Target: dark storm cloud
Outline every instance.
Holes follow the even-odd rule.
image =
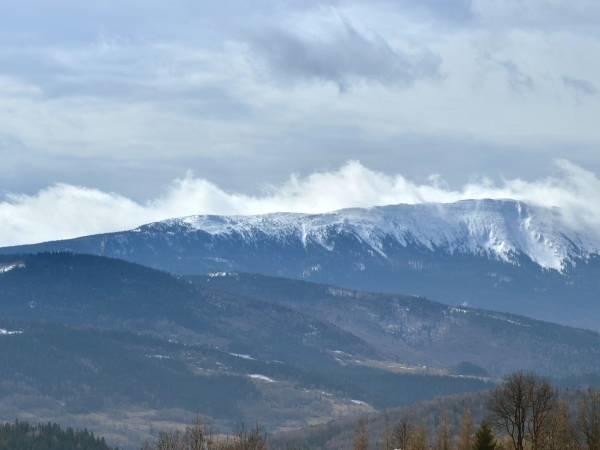
[[[394,48],[381,36],[368,37],[355,28],[349,21],[340,18],[338,25],[333,31],[329,30],[326,36],[311,36],[278,28],[271,29],[253,37],[253,47],[256,51],[276,73],[291,79],[328,81],[334,83],[342,90],[346,90],[355,82],[363,81],[406,86],[422,79],[433,79],[439,77],[441,60],[439,56],[427,50],[420,50],[413,53],[405,52]]]

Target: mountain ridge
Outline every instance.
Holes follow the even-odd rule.
[[[50,251],[70,251],[118,258],[181,275],[205,274],[212,272],[250,272],[300,279],[366,291],[391,292],[419,295],[452,304],[465,304],[485,309],[499,310],[578,327],[600,330],[600,304],[597,293],[600,288],[600,243],[595,234],[571,228],[558,211],[511,200],[473,200],[446,204],[401,205],[350,209],[324,214],[278,213],[254,216],[191,216],[147,224],[129,231],[87,236],[74,239],[0,249],[0,254],[31,253]]]
[[[450,252],[485,254],[496,257],[507,262],[515,262],[511,253],[522,253],[542,267],[562,271],[567,263],[575,263],[576,259],[600,253],[600,240],[573,230],[567,235],[558,210],[533,206],[523,202],[507,199],[497,200],[485,199],[481,200],[465,200],[453,203],[400,204],[365,208],[348,208],[320,214],[288,213],[273,213],[257,215],[196,215],[165,220],[144,225],[133,230],[141,233],[179,226],[187,228],[189,232],[203,231],[211,235],[238,234],[250,239],[259,232],[282,239],[298,236],[305,248],[310,241],[332,251],[332,247],[327,243],[327,232],[330,227],[336,227],[343,231],[357,236],[373,250],[385,257],[382,241],[387,237],[392,237],[403,246],[416,243],[430,250],[443,249]]]

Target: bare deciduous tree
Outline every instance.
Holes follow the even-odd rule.
[[[581,400],[579,405],[578,422],[579,428],[584,438],[588,450],[600,450],[600,391],[591,389],[586,392]]]
[[[543,437],[549,423],[550,415],[556,409],[557,395],[555,390],[547,381],[532,375],[526,376],[526,381],[528,400],[528,405],[530,410],[529,419],[527,423],[528,439],[531,443],[532,450],[540,450]]]
[[[412,431],[412,426],[407,419],[403,419],[393,428],[391,438],[394,449],[407,450],[409,449]]]
[[[569,406],[565,401],[560,401],[550,415],[547,429],[544,431],[541,446],[545,450],[581,450],[577,437],[577,431],[572,421]]]
[[[156,446],[157,450],[178,450],[182,449],[181,436],[180,432],[176,431],[177,432],[163,432],[159,433],[158,440]]]
[[[233,436],[218,439],[213,437],[208,428],[200,421],[196,421],[193,426],[187,428],[183,433],[179,431],[167,432],[161,432],[155,444],[145,444],[142,450],[267,450],[267,445],[266,438],[258,427],[249,431],[243,427]]]
[[[473,420],[470,411],[467,410],[463,415],[461,421],[457,444],[457,450],[472,450],[474,443],[473,435],[474,437]]]
[[[436,450],[451,450],[451,435],[448,417],[445,413],[441,419],[440,423],[437,430],[436,441]]]
[[[427,430],[422,426],[418,426],[411,435],[409,449],[412,450],[428,450],[429,448]]]
[[[369,441],[367,425],[367,419],[361,418],[358,422],[356,427],[353,445],[353,450],[368,450],[369,445]]]
[[[496,427],[510,436],[513,446],[515,450],[524,450],[524,446],[529,416],[529,381],[530,375],[520,372],[511,375],[499,386],[493,391],[489,406],[490,411],[493,422]]]

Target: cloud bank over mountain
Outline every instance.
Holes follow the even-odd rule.
[[[291,175],[284,183],[264,188],[260,194],[254,195],[228,191],[215,184],[191,174],[173,181],[162,194],[145,202],[139,202],[120,194],[81,186],[58,184],[47,187],[32,195],[8,195],[0,203],[0,245],[4,246],[68,238],[90,234],[128,229],[146,223],[173,217],[201,214],[260,214],[274,212],[295,212],[316,213],[351,207],[364,207],[403,203],[413,204],[428,202],[450,203],[464,199],[511,198],[547,207],[558,207],[567,225],[594,234],[600,225],[600,205],[593,200],[600,197],[600,179],[598,175],[564,160],[555,161],[556,170],[554,174],[535,180],[509,179],[496,183],[484,178],[465,184],[459,189],[451,189],[440,176],[431,176],[427,183],[416,183],[400,174],[390,175],[370,169],[357,161],[349,161],[337,170],[326,172],[317,172],[304,176]]]
[[[475,174],[535,180],[548,170],[546,161],[564,157],[599,174],[600,62],[592,56],[600,53],[600,8],[596,0],[371,0],[273,0],[204,2],[178,0],[172,2],[111,0],[83,6],[79,1],[5,0],[0,25],[0,191],[32,194],[58,182],[90,185],[146,202],[159,195],[160,187],[189,170],[228,190],[249,193],[259,180],[280,185],[291,171],[304,174],[333,169],[355,159],[392,177],[395,172],[421,181],[430,173],[440,173],[455,189]]]

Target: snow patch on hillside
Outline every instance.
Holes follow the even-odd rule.
[[[233,277],[237,276],[237,273],[233,272],[211,272],[206,275],[210,278],[222,278]]]
[[[273,383],[277,382],[275,380],[264,375],[258,374],[249,374],[248,377],[255,380],[269,383]]]
[[[13,270],[18,269],[25,268],[25,264],[22,262],[12,262],[14,263],[4,264],[0,264],[0,274],[9,272]]]
[[[147,354],[146,357],[152,359],[157,359],[161,360],[168,359],[172,359],[171,356],[167,355],[159,354]]]
[[[255,358],[250,355],[246,354],[233,353],[229,353],[229,355],[230,355],[237,358],[248,360],[256,360]]]
[[[21,330],[9,330],[0,328],[0,336],[12,335],[16,335],[23,334],[23,331]]]

